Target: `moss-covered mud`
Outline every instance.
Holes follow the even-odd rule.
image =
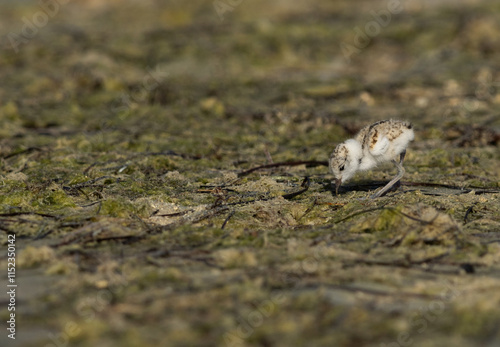
[[[42,23],[38,2],[5,3],[0,14],[0,225],[2,292],[7,291],[7,233],[16,234],[16,341],[8,338],[5,328],[0,335],[1,346],[384,346],[500,346],[500,6],[498,2],[401,1],[402,9],[367,42],[355,35],[389,6],[385,1],[220,1],[237,5],[219,16],[212,1],[74,1],[53,8],[53,16],[29,38],[23,37],[24,18]],[[335,195],[325,162],[335,145],[368,123],[392,117],[413,121],[417,135],[405,158],[406,173],[400,189],[376,200],[364,200],[396,173],[391,164],[356,176]],[[288,161],[318,161],[317,165],[276,166],[238,175],[256,166]],[[8,296],[2,295],[0,313],[2,321],[8,320]],[[309,178],[309,189],[300,193],[305,176]],[[348,62],[341,49],[354,49]]]

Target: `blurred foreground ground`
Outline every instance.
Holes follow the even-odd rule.
[[[0,334],[1,346],[500,346],[500,3],[496,1],[180,1],[54,1],[41,4],[34,1],[4,2],[0,14],[0,209],[2,292],[7,288],[7,232],[16,234],[16,341],[9,339],[5,330]],[[336,144],[349,137],[366,124],[391,117],[413,121],[417,136],[406,157],[402,189],[376,200],[361,200],[396,174],[391,164],[357,176],[334,195],[325,162]],[[256,166],[287,161],[319,161],[318,165],[281,166],[240,174]],[[0,296],[0,319],[9,320],[7,295]],[[308,190],[294,196],[306,176],[311,180]]]

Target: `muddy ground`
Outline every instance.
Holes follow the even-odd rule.
[[[4,328],[0,336],[1,346],[500,346],[500,3],[496,1],[229,1],[35,1],[3,2],[0,14],[0,192],[1,292],[8,292],[8,234],[15,234],[15,341]],[[411,120],[417,136],[407,152],[402,188],[376,200],[364,199],[385,184],[396,172],[391,163],[357,175],[336,194],[325,162],[335,146],[371,122],[390,118]],[[9,296],[1,295],[0,319],[9,321]]]

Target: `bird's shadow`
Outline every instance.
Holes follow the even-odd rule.
[[[335,189],[335,185],[332,181],[324,184],[324,188],[330,192],[333,197],[337,197],[346,194],[346,193],[359,191],[366,192],[373,192],[377,189],[385,186],[389,181],[364,181],[357,183],[352,183],[340,186],[338,191],[338,195],[336,194]],[[390,192],[396,191],[400,187],[396,185],[388,191],[383,196]]]

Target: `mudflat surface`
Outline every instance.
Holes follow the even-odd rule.
[[[16,340],[10,339],[5,329],[0,335],[0,345],[7,346],[500,346],[500,3],[493,1],[215,1],[58,1],[41,3],[28,1],[4,3],[0,15],[0,225],[2,292],[7,292],[8,234],[15,234],[16,262]],[[417,135],[407,152],[401,189],[374,200],[365,199],[394,176],[395,168],[390,164],[357,175],[335,194],[325,162],[336,144],[350,137],[368,123],[390,118],[410,120]],[[0,296],[0,319],[9,320],[8,295]]]

